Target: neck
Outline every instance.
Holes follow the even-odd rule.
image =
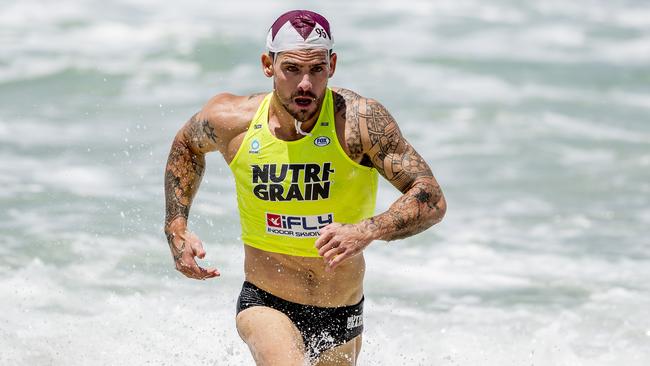
[[[295,124],[295,118],[289,113],[286,110],[277,97],[278,96],[274,93],[270,103],[269,114],[269,129],[279,139],[288,141],[300,139],[300,138],[305,137],[296,131]],[[305,132],[310,132],[315,125],[319,117],[322,106],[322,101],[317,112],[313,117],[308,120],[302,122],[301,129]]]

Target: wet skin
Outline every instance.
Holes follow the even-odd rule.
[[[347,89],[333,88],[336,133],[344,151],[354,162],[374,168],[403,194],[384,212],[355,224],[334,223],[324,227],[314,245],[320,256],[315,258],[298,257],[266,252],[246,245],[244,267],[247,280],[279,297],[298,303],[326,307],[356,304],[362,298],[365,267],[363,252],[374,240],[395,240],[419,233],[442,219],[446,210],[444,196],[428,165],[404,138],[391,114],[377,101],[363,97]],[[206,253],[198,236],[187,232],[187,221],[192,200],[199,187],[205,167],[205,153],[219,150],[227,163],[231,162],[240,147],[250,123],[266,92],[249,96],[237,96],[224,93],[213,97],[202,110],[190,119],[178,133],[172,145],[165,173],[166,211],[165,230],[176,268],[189,278],[204,279],[220,276],[216,268],[201,268],[195,258],[203,258]],[[336,54],[329,55],[326,50],[301,50],[281,53],[272,57],[265,53],[261,58],[264,75],[273,78],[274,91],[269,108],[269,129],[279,140],[292,141],[305,137],[295,129],[295,120],[302,122],[301,130],[308,132],[313,128],[320,112],[328,81],[336,69]],[[238,330],[257,360],[274,354],[274,346],[263,352],[268,338],[262,334],[257,321],[247,321],[259,316],[270,322],[286,323],[285,315],[264,307],[255,307],[242,311],[237,318]],[[360,346],[360,338],[330,351],[355,360]],[[301,345],[295,328],[289,322],[286,329],[290,339],[283,343]],[[293,358],[299,365],[302,356]]]

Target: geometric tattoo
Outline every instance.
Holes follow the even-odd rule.
[[[441,205],[442,193],[427,163],[403,137],[396,122],[384,106],[372,99],[364,98],[349,90],[337,88],[334,95],[335,114],[345,119],[345,142],[353,160],[364,162],[373,167],[403,194],[386,212],[362,222],[370,230],[383,232],[382,239],[391,240],[406,237],[424,230],[441,219],[444,214]]]

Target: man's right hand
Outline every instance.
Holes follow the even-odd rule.
[[[187,277],[201,280],[221,276],[216,268],[202,268],[196,262],[195,257],[203,259],[206,254],[201,241],[195,234],[188,231],[180,231],[182,232],[172,233],[167,237],[175,264],[176,269]]]

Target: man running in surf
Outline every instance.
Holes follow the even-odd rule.
[[[375,239],[388,241],[407,237],[425,230],[442,219],[447,206],[442,192],[428,165],[405,139],[392,116],[380,103],[343,88],[328,88],[328,81],[336,70],[337,58],[328,21],[318,13],[297,9],[281,15],[270,28],[267,39],[267,52],[260,57],[264,76],[273,78],[273,92],[241,97],[224,93],[215,96],[181,128],[173,141],[165,172],[166,210],[165,230],[176,268],[187,277],[201,280],[220,276],[216,269],[199,267],[194,258],[204,258],[206,253],[199,238],[187,229],[189,210],[205,169],[205,153],[220,151],[235,177],[245,255],[245,279],[237,306],[236,324],[240,336],[248,346],[257,365],[355,365],[360,351],[363,326],[363,281],[365,266],[363,252]],[[403,193],[385,212],[374,215],[378,173]]]

